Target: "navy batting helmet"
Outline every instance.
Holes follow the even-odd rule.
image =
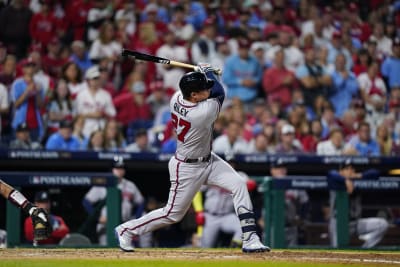
[[[208,79],[204,73],[198,72],[189,72],[182,76],[182,77],[179,83],[179,86],[184,97],[188,98],[192,92],[197,92],[209,89],[214,85],[214,81],[210,79]]]

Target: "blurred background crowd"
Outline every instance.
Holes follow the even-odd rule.
[[[79,151],[175,152],[176,142],[169,114],[169,98],[178,89],[178,81],[187,70],[166,65],[137,61],[120,57],[121,49],[125,48],[184,62],[207,62],[224,70],[221,79],[227,89],[227,99],[215,125],[213,150],[218,153],[300,153],[324,155],[400,155],[400,1],[388,0],[346,1],[290,0],[217,0],[211,1],[165,0],[109,0],[13,0],[0,2],[0,94],[1,144],[3,148],[26,149],[57,149]]]

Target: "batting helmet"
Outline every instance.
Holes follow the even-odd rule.
[[[214,85],[214,81],[210,79],[208,79],[204,73],[198,72],[189,72],[182,76],[182,77],[179,83],[179,86],[184,97],[188,98],[192,92],[197,92],[209,89]]]

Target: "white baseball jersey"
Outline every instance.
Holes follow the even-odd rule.
[[[178,159],[207,157],[211,152],[213,125],[214,122],[218,116],[220,108],[220,105],[217,99],[212,98],[195,104],[191,102],[184,100],[181,92],[179,91],[172,96],[170,103],[171,116],[177,133],[177,146],[176,155]]]

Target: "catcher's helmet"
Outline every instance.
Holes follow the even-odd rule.
[[[214,85],[214,81],[210,79],[208,79],[204,73],[198,72],[189,72],[182,76],[182,77],[179,83],[179,86],[184,97],[186,98],[190,96],[191,92],[197,92],[209,89]]]

